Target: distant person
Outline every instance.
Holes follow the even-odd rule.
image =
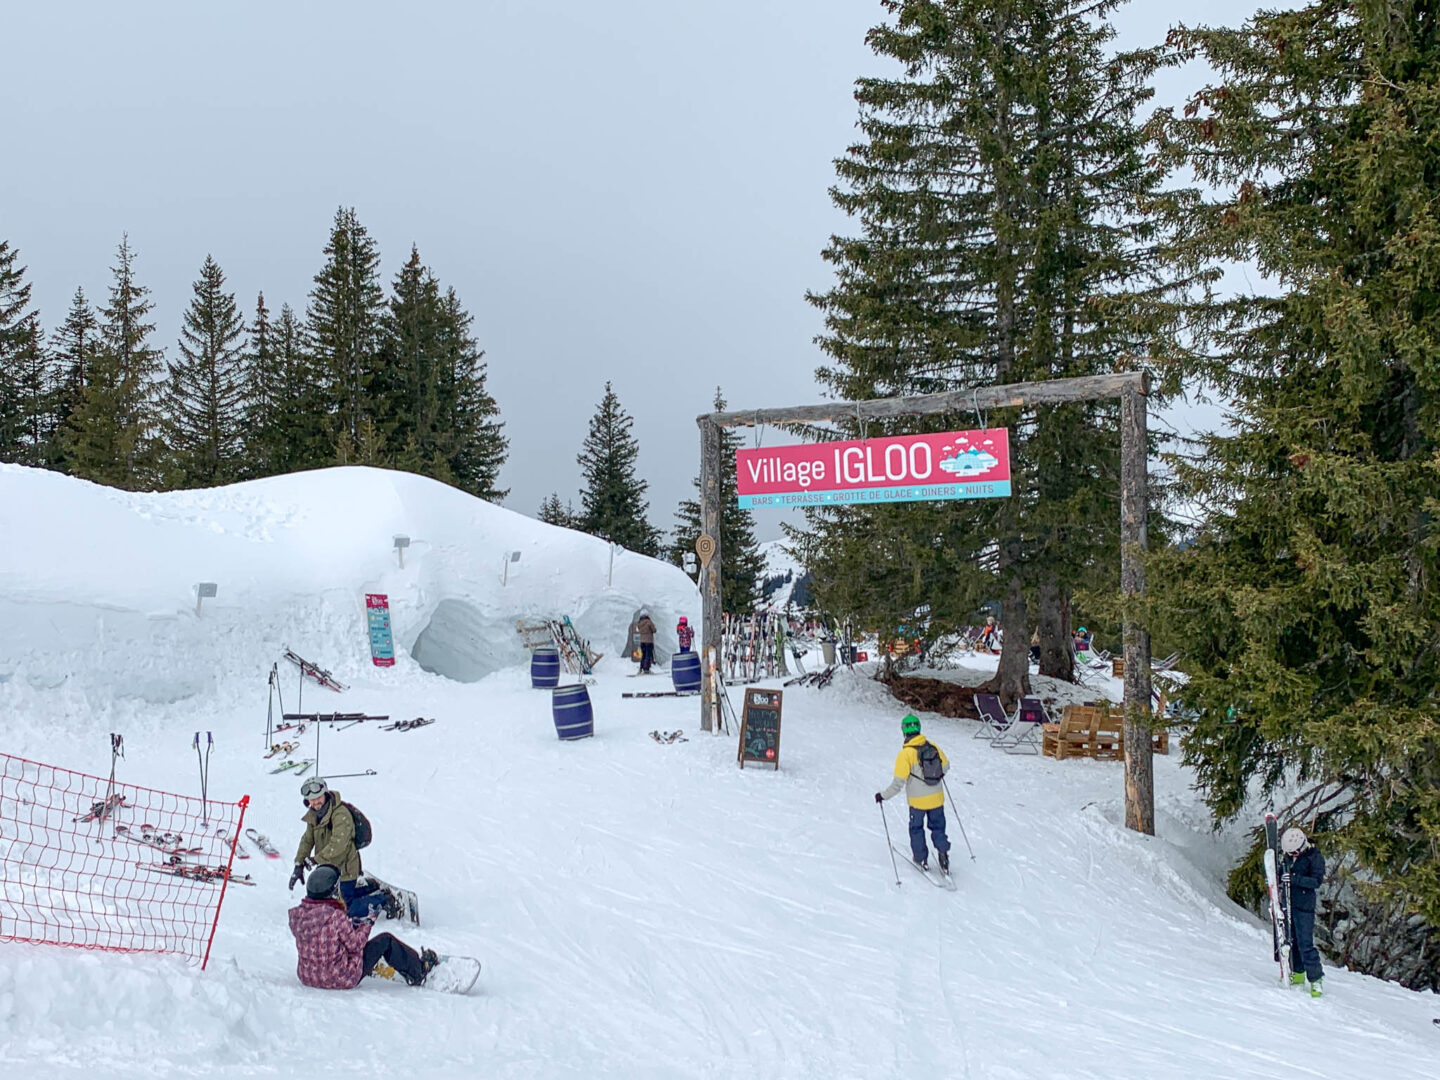
[[[1074,636],[1074,648],[1076,652],[1085,651],[1091,649],[1093,636],[1087,628],[1082,626],[1077,629]]]
[[[1040,653],[1041,651],[1038,627],[1032,634],[1029,649],[1031,662],[1038,664],[1040,659]]]
[[[636,628],[641,653],[640,660],[640,673],[648,674],[654,661],[654,646],[657,627],[649,615],[648,610],[642,609]]]
[[[351,917],[366,918],[382,909],[392,913],[399,912],[399,902],[388,893],[369,884],[359,885],[358,879],[363,869],[359,853],[355,846],[355,819],[337,791],[330,790],[324,778],[312,777],[302,782],[301,795],[308,808],[302,819],[307,824],[294,860],[295,865],[288,883],[291,891],[303,878],[307,861],[334,866],[338,869],[340,895]]]
[[[999,630],[994,616],[987,616],[985,625],[982,630],[979,640],[980,647],[987,652],[995,652],[999,650]]]
[[[1313,941],[1317,891],[1325,879],[1325,859],[1300,828],[1291,826],[1281,836],[1282,852],[1281,881],[1289,901],[1291,966],[1304,969],[1291,971],[1291,984],[1302,985],[1308,977],[1312,998],[1323,995],[1323,969],[1319,953]]]
[[[948,768],[948,757],[921,734],[921,722],[915,715],[906,715],[901,724],[904,745],[895,762],[892,783],[882,791],[875,794],[875,802],[881,803],[905,789],[909,806],[909,833],[913,859],[922,870],[928,870],[928,851],[925,834],[927,824],[936,850],[941,871],[948,874],[950,843],[946,834],[943,777]]]
[[[676,630],[680,653],[686,653],[691,650],[694,634],[692,629],[688,624],[688,617],[680,616]]]
[[[306,886],[306,898],[289,912],[289,923],[298,952],[297,975],[302,985],[322,989],[352,989],[366,976],[376,974],[377,964],[384,963],[401,975],[410,986],[422,986],[431,970],[441,961],[431,949],[416,950],[387,932],[370,939],[375,915],[352,919],[345,902],[337,897],[341,873],[335,865],[323,864],[311,871]]]

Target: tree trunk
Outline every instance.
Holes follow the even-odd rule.
[[[1070,596],[1068,590],[1062,589],[1054,576],[1048,574],[1042,581],[1039,588],[1039,674],[1071,683],[1075,682],[1074,667],[1074,646],[1070,616]]]
[[[1029,642],[1027,609],[1023,589],[1023,579],[1018,569],[1012,568],[999,622],[1003,633],[1002,649],[996,676],[981,689],[998,695],[1006,709],[1012,708],[1020,697],[1030,692],[1028,673]]]

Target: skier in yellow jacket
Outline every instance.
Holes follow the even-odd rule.
[[[927,822],[936,849],[941,870],[948,875],[950,843],[947,836],[942,779],[948,768],[948,759],[944,753],[921,734],[921,723],[915,715],[908,715],[902,720],[901,727],[905,743],[895,762],[894,778],[888,787],[875,794],[875,802],[880,803],[905,789],[909,805],[909,833],[914,861],[923,870],[928,869],[928,851],[925,835]]]

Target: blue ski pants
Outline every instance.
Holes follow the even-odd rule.
[[[348,915],[353,919],[368,918],[374,910],[382,910],[384,906],[384,895],[369,883],[360,887],[356,881],[341,881],[340,886],[341,898],[346,906]]]
[[[1319,952],[1313,942],[1313,931],[1316,912],[1291,910],[1290,916],[1291,969],[1297,971],[1303,969],[1309,981],[1314,982],[1323,978],[1323,969]]]
[[[943,806],[927,810],[919,809],[912,806],[909,810],[909,833],[913,857],[920,862],[925,862],[929,859],[925,835],[925,829],[927,822],[936,851],[948,853],[950,845],[946,832],[946,820]]]

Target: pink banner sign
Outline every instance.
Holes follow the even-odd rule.
[[[742,449],[737,451],[738,505],[743,508],[774,506],[834,505],[1005,497],[1011,494],[1008,430],[1002,428],[776,447],[772,449]]]

